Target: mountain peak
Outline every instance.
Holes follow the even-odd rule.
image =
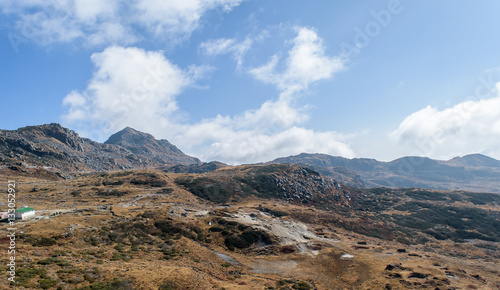
[[[107,141],[103,142],[106,144],[118,145],[126,149],[135,154],[138,154],[158,157],[167,160],[174,160],[179,163],[184,164],[198,164],[202,162],[199,159],[186,155],[174,145],[167,140],[158,140],[151,134],[142,132],[130,127],[126,127],[120,131],[110,136]]]
[[[142,144],[146,142],[152,142],[156,141],[153,135],[139,131],[131,127],[127,127],[110,136],[107,141],[103,142],[106,144],[122,145],[126,145],[126,143],[130,143],[138,145],[138,144]]]

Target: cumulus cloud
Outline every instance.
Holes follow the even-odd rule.
[[[161,124],[168,125],[173,114],[177,109],[176,96],[188,85],[196,79],[196,69],[183,70],[173,64],[163,56],[162,52],[150,52],[137,48],[126,48],[114,46],[107,49],[100,53],[95,53],[90,57],[97,69],[94,74],[85,91],[81,92],[74,91],[67,95],[62,102],[67,112],[61,117],[65,123],[85,123],[87,133],[92,128],[99,127],[100,131],[91,137],[102,141],[106,136],[122,128],[126,125],[134,125],[140,130],[151,131],[153,124]]]
[[[96,70],[86,89],[81,92],[73,91],[66,96],[63,102],[65,113],[62,118],[66,124],[75,124],[81,128],[80,132],[94,139],[103,141],[111,134],[127,125],[152,134],[159,138],[166,138],[187,152],[206,160],[218,160],[232,164],[267,161],[281,156],[309,152],[317,152],[352,157],[354,153],[347,144],[348,136],[335,132],[319,132],[298,126],[309,118],[306,108],[297,108],[294,104],[294,96],[288,91],[284,97],[282,92],[289,90],[279,81],[273,82],[282,93],[276,98],[265,101],[260,107],[229,116],[220,115],[193,123],[178,117],[186,114],[178,106],[176,100],[185,88],[193,85],[209,69],[193,66],[187,69],[180,68],[164,57],[163,52],[153,52],[135,48],[126,48],[115,46],[107,49],[100,53],[93,54],[91,58]],[[313,82],[331,77],[335,71],[333,67],[336,59],[325,55],[321,43],[321,39],[311,30],[297,30],[297,35],[290,50],[286,70],[282,72],[272,72],[285,76],[288,85],[300,87],[302,91]],[[214,55],[233,52],[230,48],[236,45],[237,41],[218,40],[205,46],[206,51]],[[298,71],[300,67],[319,74],[314,76]]]
[[[176,1],[144,0],[129,1],[119,0],[109,0],[105,1],[93,0],[62,0],[54,1],[32,0],[9,0],[0,2],[0,11],[4,14],[19,16],[15,25],[17,36],[32,40],[45,45],[53,43],[69,43],[78,40],[89,46],[108,44],[131,44],[141,40],[141,34],[148,33],[154,37],[167,39],[171,42],[179,41],[188,37],[199,25],[200,20],[207,11],[217,9],[227,12],[239,5],[242,0],[198,0]]]
[[[198,27],[200,17],[207,11],[219,7],[226,11],[229,11],[240,4],[241,0],[199,0],[177,1],[149,0],[138,0],[135,6],[138,10],[138,15],[137,17],[141,24],[147,27],[153,27],[154,31],[156,35],[161,35],[165,33],[170,34],[189,34]]]
[[[390,133],[390,137],[413,151],[415,155],[423,155],[444,159],[476,152],[490,155],[499,158],[500,154],[500,144],[500,93],[500,82],[496,86],[497,96],[485,99],[466,101],[442,110],[429,106],[410,115],[401,122],[398,128]]]
[[[310,84],[322,80],[331,78],[336,73],[343,69],[346,61],[340,57],[331,57],[326,55],[322,39],[318,35],[314,30],[304,27],[296,28],[297,35],[291,42],[293,46],[289,52],[284,64],[285,68],[281,71],[277,71],[277,67],[280,60],[278,55],[272,56],[268,63],[256,68],[251,69],[250,72],[256,78],[267,83],[275,84],[282,93],[283,96],[294,96],[298,93],[308,88]]]
[[[321,132],[293,126],[282,131],[277,132],[273,134],[263,134],[253,131],[231,131],[220,140],[223,142],[213,142],[200,156],[207,159],[223,160],[231,164],[235,164],[247,162],[260,162],[273,160],[279,157],[293,155],[305,152],[312,153],[319,152],[334,155],[338,155],[348,157],[354,157],[354,153],[350,147],[345,143],[347,136],[334,132]]]

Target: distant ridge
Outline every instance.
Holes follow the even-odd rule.
[[[167,140],[158,140],[152,135],[128,127],[110,136],[104,144],[80,137],[77,133],[56,123],[24,127],[16,130],[0,130],[0,171],[14,174],[45,175],[57,178],[71,178],[79,173],[146,168],[157,168],[168,172],[189,173],[201,173],[215,170],[228,165],[218,162],[202,163],[199,159],[185,154]],[[279,158],[267,163],[290,164],[308,167],[343,184],[359,188],[374,187],[425,188],[443,190],[463,190],[479,192],[493,192],[500,193],[500,161],[481,154],[472,154],[445,161],[423,157],[407,156],[388,162],[383,162],[367,158],[355,158],[351,159],[323,154],[302,153],[298,155]]]
[[[450,160],[449,161],[450,164],[455,164],[464,166],[481,167],[496,167],[500,168],[500,161],[490,157],[480,154],[471,154],[461,157],[456,157]]]
[[[351,159],[323,154],[313,154],[303,153],[298,155],[275,159],[269,163],[290,164],[295,164],[309,167],[321,173],[329,176],[347,184],[354,185],[350,179],[356,178],[356,184],[362,183],[366,187],[414,187],[445,190],[464,190],[480,192],[495,192],[500,193],[500,161],[481,154],[473,154],[455,158],[445,161],[413,156],[404,157],[388,162],[382,162],[374,159],[358,158]],[[340,174],[342,168],[346,172]]]

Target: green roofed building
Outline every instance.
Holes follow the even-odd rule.
[[[23,207],[15,210],[15,218],[16,220],[20,219],[21,220],[25,220],[31,218],[35,216],[35,209],[30,207]]]

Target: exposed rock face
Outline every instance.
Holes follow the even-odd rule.
[[[0,130],[0,161],[8,167],[14,165],[30,168],[41,168],[58,173],[64,176],[74,172],[102,171],[140,168],[161,165],[174,165],[181,164],[185,165],[202,163],[196,158],[186,155],[166,140],[155,140],[153,136],[127,128],[112,136],[106,145],[86,138],[81,138],[77,133],[58,124],[53,123],[37,126],[30,126],[14,130]]]
[[[345,191],[343,186],[334,180],[324,177],[318,173],[306,167],[301,167],[295,168],[291,167],[290,169],[283,171],[274,173],[270,175],[278,188],[281,189],[282,199],[293,201],[298,201],[302,203],[314,203],[323,202],[328,199],[338,205],[349,207],[351,199],[351,193],[346,190]]]
[[[279,158],[268,163],[293,164],[308,167],[315,170],[323,175],[328,176],[346,185],[359,188],[365,188],[366,185],[359,174],[347,164],[348,159],[341,157],[335,157],[324,154],[309,154],[303,153],[299,155]],[[368,165],[372,164],[376,160],[370,159],[363,159],[361,163],[365,163]],[[329,157],[334,158],[338,158],[335,164],[332,163]]]
[[[300,155],[278,158],[271,163],[294,164],[309,167],[323,174],[331,177],[345,184],[356,187],[414,187],[444,190],[464,190],[480,192],[500,192],[500,161],[480,154],[469,155],[462,157],[457,157],[447,161],[435,160],[423,157],[404,157],[388,162],[382,162],[374,159],[358,158],[350,159],[322,154],[308,154],[304,153]]]

